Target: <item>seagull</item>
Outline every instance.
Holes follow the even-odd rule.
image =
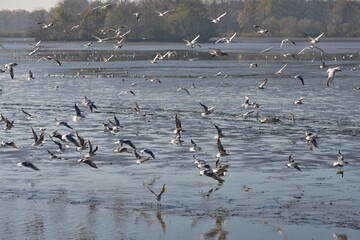
[[[257,89],[265,89],[265,85],[267,84],[268,79],[267,78],[261,82],[256,88]]]
[[[329,87],[333,80],[335,76],[335,72],[342,71],[340,67],[336,67],[332,68],[328,68],[327,71],[328,74],[327,79],[327,86]]]
[[[357,54],[360,50],[359,48],[358,50],[357,50],[352,53],[347,55],[349,58],[353,58],[355,54]]]
[[[1,119],[0,121],[4,122],[5,125],[3,129],[6,130],[12,130],[10,129],[14,127],[13,123],[14,125],[14,120],[11,121],[9,120],[1,114]]]
[[[293,43],[291,44],[296,45],[296,43],[295,42],[291,40],[286,38],[287,39],[283,39],[281,42],[280,47],[282,47],[284,43]]]
[[[143,160],[142,156],[137,153],[136,149],[135,148],[134,153],[136,160],[136,164],[138,165],[147,161],[151,159],[151,157],[148,157],[144,159]]]
[[[90,47],[91,43],[92,44],[94,43],[90,41],[91,42],[88,42],[82,45],[85,47]]]
[[[38,62],[42,60],[53,60],[58,64],[56,65],[62,66],[62,63],[58,58],[54,57],[47,55],[49,56],[44,56],[37,61]]]
[[[223,157],[229,155],[229,154],[224,148],[221,142],[220,138],[217,139],[217,144],[218,152],[216,156],[218,158]]]
[[[23,161],[18,163],[17,162],[17,166],[22,167],[27,167],[37,171],[40,170],[39,168],[34,165],[34,164],[29,161]]]
[[[197,144],[192,140],[194,139],[191,139],[191,143],[192,147],[189,148],[189,151],[192,152],[197,152],[201,150],[201,147],[197,146]]]
[[[170,9],[172,10],[167,10],[163,12],[156,11],[154,12],[158,13],[159,18],[160,17],[164,17],[165,15],[175,11],[175,9]]]
[[[87,157],[83,158],[82,158],[78,160],[79,165],[80,163],[84,163],[88,165],[93,168],[97,168],[96,169],[98,168],[96,164],[89,158],[85,158]]]
[[[119,96],[122,95],[126,95],[130,94],[134,96],[136,96],[134,92],[131,90],[129,91],[122,91],[118,94]]]
[[[18,149],[19,147],[13,142],[2,141],[1,144],[2,146],[7,147],[12,147]]]
[[[159,194],[156,194],[148,185],[147,187],[151,193],[152,193],[156,196],[157,204],[157,205],[161,205],[160,203],[162,195],[166,190],[166,184],[163,184],[163,186]]]
[[[114,56],[114,54],[111,54],[108,58],[104,58],[103,62],[109,62]]]
[[[73,130],[73,128],[65,121],[60,121],[56,119],[58,118],[55,118],[56,124],[57,127],[64,126],[68,128]]]
[[[241,108],[242,106],[245,110],[246,109],[249,107],[255,108],[259,108],[259,104],[256,102],[250,102],[249,98],[246,96],[244,97],[244,101],[241,105]]]
[[[171,139],[170,143],[174,145],[183,145],[181,144],[185,141],[181,140],[181,134],[180,132],[175,134],[175,138],[173,139]]]
[[[87,148],[87,146],[89,139],[88,141],[84,141],[86,140],[81,136],[80,135],[78,132],[79,131],[76,131],[76,135],[78,139],[76,151],[82,152],[81,151]]]
[[[250,69],[256,67],[258,67],[258,64],[256,63],[250,63],[249,67]]]
[[[200,115],[204,117],[210,114],[215,110],[214,107],[209,108],[205,105],[200,102],[198,103],[204,108],[204,112],[200,113],[202,114]]]
[[[29,43],[29,45],[32,45],[34,49],[39,48],[42,41],[40,39],[37,43],[33,44],[34,43]],[[30,54],[29,53],[29,55],[30,55]]]
[[[334,167],[341,167],[341,168],[349,163],[345,161],[344,162],[344,157],[340,151],[338,153],[337,159],[333,164]]]
[[[41,25],[42,30],[43,29],[47,29],[54,26],[54,23],[49,23],[39,22],[36,24]]]
[[[152,60],[150,60],[150,63],[157,63],[158,58],[160,61],[162,59],[162,55],[159,53],[158,52]]]
[[[142,154],[146,154],[145,153],[149,155],[151,155],[149,156],[153,159],[157,159],[156,158],[153,152],[149,149],[144,149],[140,151]]]
[[[81,26],[79,25],[76,25],[72,26],[70,30],[66,31],[65,29],[64,32],[68,35],[73,31],[79,28]]]
[[[97,146],[93,149],[92,145],[90,140],[88,138],[88,141],[87,141],[89,145],[89,150],[88,154],[85,155],[85,159],[89,159],[94,156],[97,154],[95,154],[98,149],[98,146]]]
[[[116,51],[117,49],[121,49],[123,45],[123,43],[125,39],[126,38],[122,38],[120,41],[116,40],[116,43],[114,45],[114,49],[112,50]]]
[[[287,67],[288,63],[285,64],[285,65],[276,72],[274,73],[277,74],[282,74],[282,71]]]
[[[33,76],[33,74],[31,70],[29,70],[28,75],[28,79],[29,81],[35,79]]]
[[[90,35],[94,38],[97,39],[98,44],[99,43],[103,43],[109,40],[111,40],[115,39],[115,37],[105,38],[101,38],[97,36],[93,35]]]
[[[31,56],[34,55],[40,48],[41,47],[37,47],[27,55]]]
[[[109,122],[112,126],[111,131],[115,133],[115,132],[119,132],[121,127],[122,129],[123,127],[120,123],[120,122],[116,116],[115,114],[114,116],[114,121],[113,121],[109,119],[108,120]]]
[[[52,142],[56,144],[58,147],[58,149],[56,151],[60,153],[64,152],[66,148],[69,148],[69,145],[63,144],[59,142],[55,141],[52,139]]]
[[[220,38],[216,41],[215,40],[215,44],[220,43],[218,42],[223,42],[228,44],[232,42],[233,38],[235,37],[237,33],[236,32],[229,38],[228,39],[224,37]]]
[[[214,170],[210,168],[206,168],[208,169],[202,170],[200,171],[200,175],[204,175],[212,178],[216,180],[220,183],[226,182],[225,181],[225,180],[221,178],[220,177],[218,174],[214,173]]]
[[[211,22],[216,24],[217,23],[221,22],[221,18],[225,16],[226,14],[226,12],[225,12],[216,18],[210,18]]]
[[[318,36],[315,38],[314,38],[308,34],[306,33],[303,34],[308,37],[310,40],[310,44],[313,45],[314,45],[320,42],[320,38],[324,35],[324,32],[322,33]]]
[[[193,155],[193,159],[195,159],[194,164],[197,164],[197,168],[202,169],[211,169],[211,167],[209,163],[204,160],[200,159],[197,158],[196,155]]]
[[[13,62],[11,63],[5,64],[5,70],[1,70],[3,72],[5,72],[6,69],[7,71],[8,69],[11,79],[14,79],[14,70],[13,68],[18,65],[17,63]]]
[[[174,134],[180,134],[178,133],[184,132],[184,131],[181,126],[181,122],[180,119],[176,113],[175,118],[175,127]]]
[[[143,15],[140,13],[134,13],[131,15],[135,16],[135,17],[137,21],[141,21]]]
[[[323,58],[321,58],[320,61],[321,62],[319,68],[322,69],[327,67],[327,66]]]
[[[239,115],[238,117],[237,115],[237,118],[241,117],[245,119],[249,117],[249,115],[250,115],[256,111],[252,110],[250,111],[248,111],[244,113]]]
[[[11,79],[14,79],[14,72],[13,67],[9,66],[11,67],[8,68]]]
[[[185,91],[189,96],[190,94],[189,90],[183,87],[179,87],[177,90],[177,92],[181,91]]]
[[[259,34],[263,34],[268,33],[269,30],[268,29],[264,29],[260,26],[258,25],[254,25],[252,26],[258,29],[257,33],[258,31]]]
[[[322,55],[327,53],[322,49],[314,45],[312,45],[304,47],[301,51],[298,52],[298,56],[299,55],[303,53],[308,50],[314,50],[312,49],[318,50],[321,54]]]
[[[197,42],[199,41],[197,41],[200,36],[201,35],[197,35],[194,39],[190,41],[186,39],[183,39],[183,41],[185,41],[187,47],[194,48],[196,45],[200,47],[202,46]]]
[[[316,147],[317,148],[318,148],[318,144],[317,143],[316,138],[318,138],[318,137],[309,132],[305,132],[305,139],[312,150],[312,146]]]
[[[145,81],[148,81],[161,84],[161,80],[157,78],[153,77],[154,78],[146,78]]]
[[[303,101],[303,97],[300,97],[300,99],[294,101],[293,104],[296,105],[303,104],[302,99]]]
[[[58,156],[52,152],[48,150],[47,151],[49,155],[49,158],[50,160],[55,159],[61,159],[63,158]]]
[[[136,150],[136,148],[134,144],[133,144],[131,140],[125,139],[121,139],[116,142],[114,143],[116,144],[120,144],[120,146],[123,146],[125,144],[129,146],[135,150]]]
[[[301,82],[303,86],[304,84],[304,80],[302,76],[300,75],[296,75],[292,77],[295,79],[299,79]]]
[[[221,165],[220,161],[220,157],[219,159],[218,157],[215,163],[215,169],[213,169],[213,172],[219,176],[225,176],[226,172],[228,172],[228,170],[227,170],[229,166],[230,165]]]
[[[38,137],[37,135],[33,128],[31,128],[33,136],[34,143],[31,145],[36,146],[37,146],[41,145],[44,141],[44,131],[41,131],[40,135]]]
[[[296,162],[295,161],[290,153],[288,160],[288,163],[287,164],[288,168],[294,168],[298,170],[299,171],[301,171],[300,167],[297,165],[300,165]]]
[[[219,49],[211,49],[210,53],[212,57],[228,56],[228,53],[224,52]]]
[[[261,53],[265,53],[270,51],[273,47],[270,47],[265,49],[261,51],[259,52]]]
[[[23,113],[28,117],[25,117],[29,120],[33,119],[35,117],[33,115],[22,109],[21,109]]]
[[[118,146],[115,150],[114,148],[114,152],[119,153],[125,152],[127,153],[131,153],[135,152],[131,149],[126,147]]]
[[[76,102],[74,106],[76,115],[74,116],[73,117],[73,121],[76,122],[77,122],[83,118],[84,118],[86,117],[82,115],[81,112],[81,111],[77,104],[76,105]]]
[[[90,100],[90,99],[85,96],[82,102],[83,104],[83,106],[88,107],[89,107],[91,112],[95,111],[94,110],[94,109],[98,109],[97,108],[94,103],[94,102]]]
[[[107,4],[97,6],[90,10],[93,11],[100,9],[105,9],[110,6],[113,5],[109,3]]]

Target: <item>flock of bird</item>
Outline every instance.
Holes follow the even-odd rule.
[[[66,121],[55,119],[55,124],[58,129],[50,133],[48,138],[45,134],[46,129],[40,129],[38,133],[32,126],[31,128],[33,141],[32,145],[37,148],[43,146],[46,140],[50,140],[52,145],[57,146],[56,153],[47,149],[50,159],[66,159],[61,155],[70,145],[81,154],[86,151],[77,162],[81,164],[86,164],[93,168],[99,168],[93,160],[100,146],[93,146],[90,139],[85,139]],[[209,177],[220,183],[225,182],[224,177],[229,169],[229,164],[222,164],[220,160],[230,154],[222,144],[222,139],[227,137],[217,124],[213,123],[217,150],[215,163],[200,159],[194,154],[202,150],[192,138],[189,150],[193,155],[194,162],[199,170],[199,174]],[[117,153],[132,154],[137,165],[156,159],[155,155],[151,149],[145,149],[139,150],[130,139],[121,139],[117,142],[118,146],[113,151]],[[102,30],[101,33],[114,33],[113,36],[101,37],[93,34],[91,35],[98,44],[114,41],[114,51],[121,49],[128,35],[131,31],[122,26],[117,29]],[[115,115],[103,124],[104,132],[115,134],[122,131],[123,126]],[[180,137],[185,130],[181,123],[180,116],[176,113],[175,120],[174,138],[169,143],[176,145],[182,145],[184,141]],[[299,55],[310,50],[318,50],[322,57],[325,52],[317,46],[325,33],[313,37],[305,33],[309,40],[309,45],[300,51]],[[240,116],[245,118],[252,114],[256,114],[260,106],[258,102],[251,102],[249,98],[245,96],[244,103],[240,106],[244,109],[253,109]],[[177,52],[168,50],[165,54],[157,53],[150,63],[156,63],[161,60],[166,60],[177,56]],[[327,86],[330,87],[335,77],[335,73],[343,71],[341,67],[337,66],[327,69]],[[199,109],[203,110],[199,115],[206,119],[214,113],[215,107],[210,107],[199,101]],[[74,111],[73,122],[86,121],[85,116],[77,103],[74,103]],[[317,140],[319,136],[306,132],[304,139],[311,148],[318,148]],[[0,121],[4,124],[4,130],[11,132],[14,127],[14,120],[10,120],[2,113]],[[190,40],[183,39],[187,48],[203,47],[199,42],[200,34]],[[85,96],[82,102],[83,107],[88,108],[93,113],[99,111],[94,102]],[[63,61],[54,55],[41,56],[37,61],[54,61],[58,66],[62,66]],[[232,44],[237,34],[233,33],[229,38],[221,37],[215,40],[213,44]],[[12,62],[5,65],[1,72],[9,72],[10,78],[14,79],[14,68],[19,64]],[[209,52],[212,57],[225,57],[230,55],[218,48],[212,48]],[[339,150],[338,157],[332,166],[343,168],[348,162],[344,161],[344,157]],[[42,48],[42,42],[38,41],[29,52],[28,56],[36,56]],[[294,160],[291,153],[288,158],[287,166],[302,171],[299,163]],[[32,162],[28,161],[22,161],[17,164],[18,166],[27,167],[37,171],[41,169]],[[16,142],[3,140],[1,146],[20,149]],[[159,205],[162,194],[167,190],[164,183],[161,192],[157,194],[147,186],[150,192],[154,194]],[[262,123],[281,123],[280,119],[266,117],[258,121]],[[226,11],[217,17],[208,19],[215,24],[220,24],[222,19],[226,16]],[[54,26],[54,23],[46,23],[42,22],[38,25],[45,31]],[[260,35],[265,35],[271,30],[254,25]],[[285,63],[279,70],[274,71],[273,75],[281,75],[290,63]],[[281,41],[280,48],[285,44],[296,45],[295,41],[286,38]],[[163,17],[177,10],[172,9],[161,12],[156,11],[159,17]],[[267,78],[255,88],[263,91],[268,82]],[[106,9],[112,4],[106,4],[94,8],[90,11],[97,11]],[[306,81],[300,74],[292,77],[297,80],[304,86]],[[137,21],[143,21],[144,17],[142,13],[132,13]],[[61,126],[73,132],[66,134],[61,134],[58,130]],[[78,24],[63,32],[69,34],[79,28]],[[21,110],[30,121],[35,117],[23,109]],[[142,113],[137,103],[131,108],[137,113]],[[134,91],[121,91],[118,95],[130,94],[135,96]],[[160,80],[156,78],[146,78],[147,81],[154,82],[161,84]],[[190,91],[186,88],[183,87],[176,89],[190,95]],[[29,70],[28,80],[34,79],[33,72]],[[114,56],[113,54],[103,61],[108,62],[112,60]],[[248,68],[255,68],[259,65],[252,62]],[[303,98],[294,101],[294,104],[302,104]],[[326,68],[325,63],[321,57],[321,68]],[[260,54],[271,51],[271,47],[260,52]],[[90,47],[93,42],[87,42],[83,47]],[[193,83],[192,88],[197,88]],[[187,60],[194,61],[195,59]]]

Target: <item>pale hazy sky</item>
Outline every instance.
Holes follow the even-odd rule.
[[[52,7],[55,7],[56,5],[60,0],[0,0],[0,10],[10,10],[21,9],[29,11],[32,11],[36,9],[44,9],[48,10]]]

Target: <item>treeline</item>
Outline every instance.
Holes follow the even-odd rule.
[[[29,36],[44,40],[95,40],[91,35],[97,35],[124,27],[132,31],[127,37],[132,40],[178,41],[184,38],[191,38],[201,34],[201,40],[205,41],[212,37],[222,36],[236,32],[241,36],[254,36],[258,34],[254,24],[269,30],[266,36],[281,37],[297,37],[304,36],[304,32],[315,35],[322,32],[326,32],[326,36],[341,37],[360,37],[360,5],[359,1],[339,0],[331,0],[327,1],[319,0],[255,0],[231,1],[171,0],[143,0],[139,1],[113,0],[106,3],[99,1],[89,2],[85,0],[61,0],[55,7],[48,11],[42,9],[31,12],[25,11],[0,11],[0,33],[1,37],[16,36]],[[226,12],[220,23],[212,23],[210,19],[219,16]],[[156,11],[160,12],[175,9],[164,16],[159,16]],[[38,22],[54,24],[48,28],[43,28]],[[141,13],[142,18],[138,21],[134,13]]]

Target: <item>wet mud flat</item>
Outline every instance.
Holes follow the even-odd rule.
[[[153,56],[152,46],[141,46],[142,50],[147,56],[110,62],[93,61],[89,65],[81,58],[73,61],[64,57],[63,67],[57,66],[52,62],[42,61],[36,64],[37,58],[26,57],[26,48],[1,59],[1,64],[16,61],[20,64],[15,70],[15,80],[11,81],[7,75],[1,74],[1,114],[15,120],[13,129],[0,131],[1,140],[14,141],[19,145],[19,149],[0,147],[2,161],[1,174],[1,232],[5,239],[56,239],[114,239],[139,239],[151,237],[158,239],[236,239],[240,236],[246,239],[332,239],[334,234],[346,234],[349,239],[355,239],[359,231],[358,185],[359,110],[355,108],[360,94],[352,89],[359,85],[357,72],[348,70],[337,75],[331,88],[326,88],[326,76],[315,61],[299,60],[291,61],[282,76],[272,75],[289,60],[272,58],[257,55],[258,69],[249,69],[249,64],[254,61],[254,53],[249,60],[234,54],[228,59],[205,58],[206,51],[200,50],[201,59],[189,63],[185,55],[198,56],[197,50],[189,52],[180,45],[178,59],[151,64],[148,60]],[[94,158],[98,170],[77,162],[81,155],[72,146],[61,155],[66,159],[49,159],[46,150],[56,151],[56,147],[49,138],[39,147],[32,146],[31,128],[46,127],[46,136],[54,130],[64,133],[73,131],[55,125],[55,117],[69,122],[73,128],[100,148]],[[217,150],[214,123],[221,127],[225,135],[221,140],[229,155],[221,158],[222,163],[230,166],[222,184],[205,176],[200,176],[189,149],[191,138],[203,149],[195,155],[213,164]],[[129,138],[139,149],[150,148],[157,157],[138,166],[132,154],[114,153],[115,141]],[[260,104],[259,116],[238,117],[246,111],[241,106],[245,96]],[[102,124],[115,115],[119,118],[124,128],[116,134],[105,133]],[[186,131],[182,134],[183,145],[172,145],[169,140],[174,139],[175,115],[179,116]],[[343,175],[332,165],[340,149],[349,163],[343,170]],[[310,149],[304,138],[307,130],[319,135],[319,148]],[[99,111],[92,113],[80,104],[85,95],[96,102]],[[75,101],[80,106],[86,118],[76,123],[71,121]],[[147,186],[158,193],[164,183],[167,187],[159,206]],[[299,162],[302,172],[286,167],[289,153]],[[261,124],[258,120],[263,117],[277,117],[283,121],[279,124]],[[17,167],[17,163],[26,160],[33,162],[41,171]],[[200,115],[203,110],[199,102],[215,107],[215,111],[205,118]],[[359,64],[359,58],[328,63],[349,66]],[[291,78],[304,68],[305,87]],[[255,88],[264,77],[269,77],[269,85],[262,91]],[[74,47],[63,43],[54,47],[57,52]],[[34,80],[26,81],[27,73],[30,67],[36,76]],[[304,96],[304,105],[293,106],[293,100]],[[36,117],[29,121],[20,109],[33,113]],[[136,101],[139,105],[143,114],[138,114],[131,109]],[[190,89],[190,95],[176,89],[183,87]],[[145,80],[152,77],[160,79],[161,83]],[[133,90],[136,96],[119,92]],[[295,123],[291,120],[290,113],[295,114]],[[265,48],[267,43],[263,42],[259,49]],[[168,50],[162,45],[160,51]],[[197,88],[191,89],[193,82]]]

